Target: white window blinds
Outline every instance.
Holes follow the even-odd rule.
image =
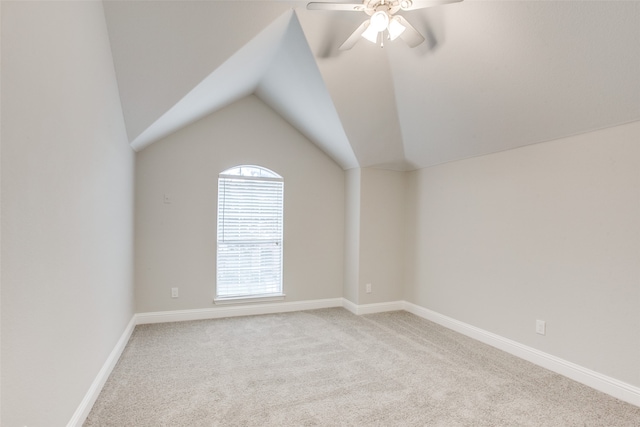
[[[283,191],[283,179],[276,174],[263,168],[243,166],[231,169],[220,174],[218,185],[218,204],[217,275],[216,298],[231,298],[276,295],[282,292]]]

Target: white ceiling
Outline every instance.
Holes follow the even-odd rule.
[[[640,1],[493,1],[467,0],[449,5],[402,13],[427,39],[423,44],[411,50],[399,39],[380,48],[363,39],[351,51],[339,52],[338,47],[365,18],[365,13],[309,11],[301,1],[104,1],[104,6],[128,134],[133,147],[138,150],[168,134],[253,92],[345,168],[370,167],[409,170],[494,152],[640,120]]]

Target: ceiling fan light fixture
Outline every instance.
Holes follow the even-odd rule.
[[[377,11],[370,17],[369,24],[365,31],[362,33],[362,37],[368,40],[373,43],[377,43],[378,39],[378,34],[388,28],[390,21],[388,13],[385,11]]]
[[[379,33],[370,22],[369,25],[366,29],[362,34],[362,37],[373,43],[377,43]]]
[[[402,34],[406,29],[406,27],[400,23],[398,19],[395,16],[394,18],[390,20],[388,27],[389,39],[393,41],[394,40]]]
[[[425,37],[401,15],[396,15],[400,10],[409,11],[463,1],[464,0],[361,0],[362,4],[355,3],[335,2],[325,0],[321,2],[315,1],[309,2],[306,9],[313,10],[358,11],[363,12],[370,17],[357,27],[340,47],[339,50],[350,50],[362,37],[375,44],[379,43],[382,48],[386,40],[394,40],[400,37],[410,48],[414,48],[425,41]]]
[[[377,11],[371,16],[370,21],[370,26],[375,28],[374,29],[378,32],[384,31],[388,26],[389,22],[389,14],[385,11]]]

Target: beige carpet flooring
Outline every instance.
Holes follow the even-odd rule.
[[[91,426],[488,426],[640,426],[640,408],[623,402],[406,312],[396,312],[356,316],[341,308],[281,314],[138,326],[84,425]]]

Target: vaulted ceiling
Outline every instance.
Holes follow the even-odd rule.
[[[308,11],[305,2],[271,1],[103,1],[128,135],[133,149],[140,150],[167,135],[253,92],[345,169],[363,166],[409,170],[560,138],[640,119],[640,1],[492,1],[472,0],[402,13],[426,38],[425,42],[412,50],[399,39],[385,44],[383,49],[363,39],[350,51],[338,51],[340,45],[367,16],[361,12]]]

